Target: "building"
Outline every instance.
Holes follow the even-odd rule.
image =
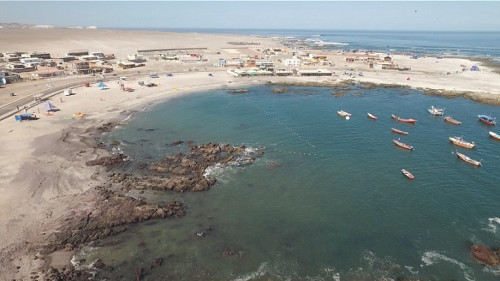
[[[298,73],[301,76],[332,76],[333,74],[333,72],[325,69],[318,69],[314,70],[299,70]]]
[[[20,76],[20,75],[17,74],[12,72],[3,70],[3,71],[0,72],[0,77],[4,78],[7,84],[10,83],[18,82],[18,81],[22,80]]]
[[[286,66],[301,66],[301,60],[297,58],[289,58],[291,59],[287,59],[283,60],[283,64]]]
[[[70,64],[72,67],[72,69],[75,73],[80,74],[87,74],[91,73],[91,69],[88,61],[77,60],[75,61],[70,62]]]
[[[54,67],[42,67],[35,71],[31,74],[33,78],[37,79],[55,77],[64,75],[64,71]]]

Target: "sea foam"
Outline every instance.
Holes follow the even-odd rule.
[[[473,274],[471,268],[468,267],[463,263],[439,253],[432,251],[428,251],[423,254],[421,258],[425,265],[425,266],[430,266],[440,261],[444,261],[456,265],[462,270],[464,278],[469,281],[473,281],[475,280],[472,276]]]
[[[496,217],[492,218],[488,218],[488,224],[486,228],[482,228],[485,230],[492,233],[496,234],[498,226],[500,225],[500,218]]]

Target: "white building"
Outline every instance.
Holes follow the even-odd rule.
[[[285,59],[283,62],[284,65],[287,66],[301,66],[301,60],[297,58],[293,58],[289,59]]]
[[[25,58],[21,58],[19,61],[24,64],[39,64],[43,61],[39,58],[32,58],[29,57]]]

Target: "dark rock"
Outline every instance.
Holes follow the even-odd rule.
[[[227,249],[223,251],[222,254],[225,257],[235,257],[239,259],[243,257],[244,255],[244,251],[240,250],[232,249]]]
[[[108,156],[104,156],[94,160],[88,161],[85,164],[88,166],[92,166],[99,165],[108,167],[123,163],[125,160],[127,156],[123,154],[115,154]]]
[[[170,145],[178,145],[183,143],[183,141],[181,140],[177,140],[171,143],[173,144]]]
[[[108,190],[102,190],[99,194],[100,196],[92,211],[82,218],[68,222],[60,231],[55,233],[49,244],[45,248],[43,252],[48,253],[68,247],[74,249],[75,245],[80,245],[115,235],[126,230],[128,224],[169,217],[179,217],[185,215],[185,211],[181,203],[177,201],[172,201],[163,206],[148,204],[144,201],[121,195],[112,192]]]
[[[136,268],[135,271],[135,275],[136,281],[138,281],[142,280],[144,272],[144,269],[142,268]]]
[[[491,248],[487,246],[483,245],[472,245],[471,248],[471,252],[473,257],[480,263],[491,266],[500,264],[500,249]]]

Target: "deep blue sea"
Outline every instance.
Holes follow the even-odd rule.
[[[362,51],[366,50],[396,53],[406,53],[422,55],[436,55],[489,58],[494,61],[500,63],[500,31],[496,32],[441,31],[372,31],[350,30],[321,30],[267,29],[182,29],[152,28],[149,30],[180,32],[226,34],[235,34],[282,38],[292,40],[297,39],[304,40],[311,45],[327,50]]]
[[[249,166],[217,166],[208,171],[219,180],[209,191],[179,194],[169,192],[147,191],[143,194],[131,193],[159,204],[175,198],[187,206],[187,215],[180,219],[154,221],[131,226],[128,231],[108,240],[112,246],[86,248],[77,258],[85,257],[89,263],[97,258],[114,267],[114,280],[129,280],[137,266],[147,268],[145,280],[376,280],[461,280],[491,281],[500,279],[500,267],[484,267],[472,259],[468,246],[470,242],[500,247],[500,143],[488,137],[488,130],[500,131],[478,122],[477,114],[500,116],[500,108],[464,99],[428,96],[417,90],[383,88],[366,90],[352,86],[344,96],[335,96],[331,87],[289,87],[289,93],[271,94],[272,86],[263,85],[248,88],[249,94],[232,94],[223,89],[194,94],[166,101],[133,114],[122,126],[102,138],[108,144],[118,139],[122,144],[120,149],[135,161],[149,163],[159,160],[165,155],[188,150],[186,145],[175,146],[169,145],[176,140],[223,143],[252,148],[265,147],[265,154]],[[462,121],[461,127],[445,123],[443,118],[430,115],[426,110],[433,105],[445,109],[445,114]],[[478,149],[470,150],[454,147],[447,138],[451,136],[462,136],[467,140],[476,142]],[[483,167],[474,167],[458,159],[455,151],[462,152],[474,159],[482,161]],[[418,119],[416,125],[400,123],[390,118],[391,114]],[[416,149],[409,151],[396,147],[391,140],[399,138]],[[221,253],[229,249],[243,252],[242,258],[226,257]],[[165,264],[153,270],[148,269],[155,257],[163,257]],[[401,174],[404,167],[417,177],[412,182]],[[342,109],[352,113],[350,120],[339,117],[336,112]],[[394,135],[391,131],[392,126],[410,133],[406,136]],[[202,240],[194,233],[208,229],[213,229]],[[376,121],[367,118],[367,111],[379,117]]]

